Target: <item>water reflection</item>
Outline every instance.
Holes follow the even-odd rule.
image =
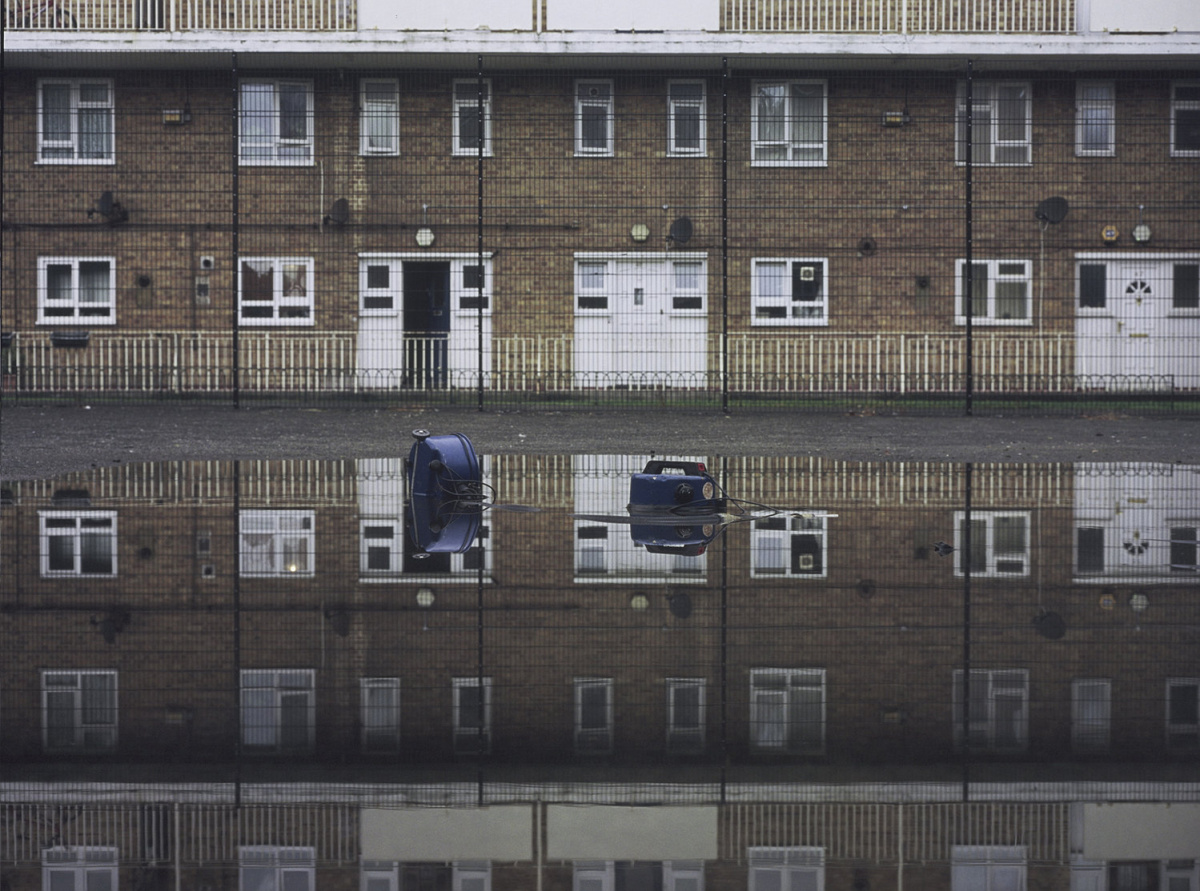
[[[502,502],[539,508],[537,512],[482,510],[466,547],[440,550],[420,541],[405,460],[257,461],[118,466],[4,486],[0,522],[3,627],[1,857],[79,876],[109,869],[92,850],[141,845],[80,828],[105,808],[124,815],[104,832],[144,834],[159,818],[201,884],[201,837],[241,867],[242,887],[311,887],[326,849],[302,841],[331,820],[347,828],[345,864],[360,864],[365,887],[489,888],[516,861],[505,882],[524,883],[535,860],[550,886],[577,891],[735,885],[757,891],[894,882],[903,844],[928,845],[924,861],[954,864],[953,888],[1024,887],[1033,860],[1056,865],[1052,881],[1134,882],[1104,863],[1137,860],[1181,881],[1191,833],[1142,833],[1143,849],[1085,847],[1085,824],[1110,840],[1122,834],[1082,802],[1200,802],[1200,585],[1197,578],[1200,466],[851,463],[808,458],[673,456],[581,455],[480,455],[479,478]],[[638,475],[662,476],[672,502],[680,485],[698,485],[704,511],[686,523],[640,523]],[[289,830],[242,822],[204,806],[302,811]],[[1151,807],[1135,819],[1195,826],[1197,811],[1178,807],[1167,818]],[[44,849],[65,846],[62,867],[43,866]],[[648,821],[645,811],[569,806],[658,805]]]

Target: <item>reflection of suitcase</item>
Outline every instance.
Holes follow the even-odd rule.
[[[483,503],[482,476],[478,459],[470,440],[463,434],[431,436],[428,431],[418,430],[413,433],[416,439],[408,458],[409,506],[409,532],[418,552],[462,553],[468,550],[478,534]]]
[[[719,488],[702,463],[673,461],[650,460],[642,471],[631,477],[628,511],[631,517],[631,538],[649,552],[694,556],[700,555],[721,530],[726,504],[724,497],[719,497]],[[638,522],[638,518],[645,518],[646,522]]]

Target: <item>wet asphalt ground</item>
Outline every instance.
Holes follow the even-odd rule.
[[[105,464],[156,461],[290,458],[343,459],[402,456],[408,453],[413,428],[467,434],[482,454],[623,453],[641,455],[811,455],[844,460],[892,461],[911,460],[1033,463],[1090,461],[1200,463],[1200,417],[1167,419],[1106,415],[1073,418],[860,416],[814,413],[736,413],[634,410],[593,412],[479,411],[470,409],[406,410],[316,408],[234,409],[229,407],[165,405],[99,406],[0,406],[0,480],[43,478]]]

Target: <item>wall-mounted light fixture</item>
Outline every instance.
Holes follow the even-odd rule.
[[[887,111],[883,113],[881,123],[883,127],[888,128],[902,127],[910,123],[911,119],[909,112],[906,109],[901,111]]]
[[[1131,233],[1134,241],[1138,243],[1145,243],[1149,241],[1151,237],[1151,228],[1142,221],[1142,214],[1144,210],[1144,205],[1138,205],[1138,222]]]
[[[417,589],[415,596],[416,602],[419,607],[427,609],[431,607],[435,601],[436,595],[433,589],[429,587],[422,587]]]
[[[649,238],[649,227],[643,223],[638,223],[633,226],[630,231],[630,236],[632,240],[639,243],[644,242]]]
[[[427,203],[422,203],[422,224],[415,234],[415,239],[418,246],[423,248],[428,247],[433,243],[435,237],[432,229],[428,226],[427,213],[429,206]]]

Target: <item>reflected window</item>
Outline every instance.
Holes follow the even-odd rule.
[[[975,577],[1015,577],[1028,576],[1030,569],[1030,513],[1023,511],[974,511],[971,516],[969,552],[966,547],[967,529],[965,512],[955,512],[956,575],[964,575],[968,570]]]
[[[315,847],[239,846],[239,891],[315,891]]]
[[[56,846],[42,850],[43,891],[118,891],[118,873],[119,851],[117,847],[79,846]]]
[[[611,678],[576,678],[574,682],[575,730],[575,750],[580,753],[608,753],[613,749],[613,682]]]
[[[825,848],[821,847],[751,847],[746,853],[749,864],[749,891],[824,891]]]
[[[71,750],[104,751],[116,748],[118,728],[117,671],[42,671],[43,744],[46,751],[66,751]]]
[[[751,577],[765,578],[778,577],[803,577],[822,578],[826,576],[826,518],[822,516],[786,516],[781,515],[753,521],[750,536],[752,558]]]
[[[400,679],[392,677],[360,678],[362,739],[363,750],[368,752],[393,751],[399,748],[400,730]]]
[[[477,677],[459,677],[452,680],[453,702],[453,744],[455,753],[465,754],[488,753],[491,747],[492,678],[486,677],[481,679]]]
[[[115,511],[39,511],[40,543],[40,575],[45,578],[66,577],[115,577],[117,573],[117,516]]]
[[[292,670],[241,670],[241,733],[243,745],[248,749],[266,752],[293,752],[310,750],[313,743],[315,719],[315,672],[310,669]]]
[[[1197,554],[1198,528],[1194,525],[1169,526],[1170,541],[1169,552],[1170,572],[1175,573],[1196,573],[1198,569],[1197,562]]]
[[[1108,751],[1110,743],[1111,707],[1111,679],[1074,679],[1072,683],[1072,748],[1079,753],[1100,753]]]
[[[239,512],[240,546],[240,574],[244,577],[283,577],[292,576],[306,577],[314,575],[315,515],[312,510],[244,510]]]
[[[1200,747],[1200,678],[1172,678],[1167,680],[1166,695],[1166,741],[1168,749],[1194,750]]]
[[[750,719],[751,743],[757,749],[767,751],[773,750],[804,754],[823,754],[825,726],[825,687],[826,673],[824,669],[755,669],[750,672]]]
[[[977,750],[1002,751],[1022,751],[1028,746],[1028,719],[1029,685],[1028,671],[1024,669],[1001,670],[971,669],[969,690],[965,691],[967,726],[971,748]],[[962,670],[954,670],[953,675],[953,734],[956,747],[963,746],[964,691]]]
[[[1031,163],[1032,134],[1031,117],[1031,85],[1027,82],[977,82],[972,84],[972,111],[970,140],[972,148],[971,162],[978,165],[1026,165]],[[965,163],[967,147],[967,102],[966,81],[960,81],[958,87],[955,145],[957,163]]]
[[[703,891],[703,861],[576,861],[573,865],[573,891]]]
[[[701,678],[667,678],[667,750],[672,753],[683,754],[702,752],[704,748],[706,716],[705,703],[705,680]]]
[[[951,891],[1025,891],[1027,854],[1025,846],[971,846],[953,845],[951,851]]]
[[[362,860],[360,867],[360,891],[400,891],[398,863],[394,861]]]

